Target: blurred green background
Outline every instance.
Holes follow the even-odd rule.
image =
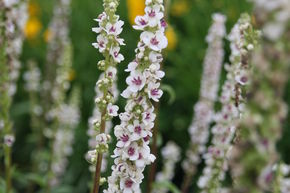
[[[164,70],[166,74],[162,84],[169,85],[174,90],[175,96],[174,101],[170,104],[170,94],[166,92],[162,98],[159,119],[162,144],[169,140],[174,140],[184,151],[189,143],[189,136],[187,130],[192,118],[193,106],[198,99],[203,60],[207,46],[204,40],[211,22],[211,13],[220,12],[227,16],[227,30],[228,32],[243,11],[251,13],[252,8],[251,4],[243,0],[175,0],[171,2],[168,22],[172,28],[171,35],[172,41],[176,40],[176,45],[165,52]],[[89,163],[83,158],[88,149],[87,143],[88,139],[87,135],[88,121],[94,106],[94,87],[99,75],[96,63],[103,57],[90,44],[95,41],[96,36],[90,29],[97,25],[94,20],[102,10],[102,0],[72,0],[72,4],[70,28],[70,35],[73,45],[74,54],[73,63],[74,73],[73,84],[77,83],[81,88],[81,122],[75,133],[74,153],[69,159],[69,165],[63,179],[63,186],[60,192],[81,193],[88,192],[88,183],[91,179],[91,175],[88,169]],[[24,66],[21,71],[27,70],[27,60],[36,60],[40,67],[44,67],[46,59],[46,45],[48,33],[47,29],[52,13],[55,0],[31,0],[29,10],[30,14],[29,27],[21,59]],[[34,146],[28,139],[29,133],[31,132],[29,120],[29,105],[28,96],[23,86],[24,81],[22,76],[18,83],[18,89],[12,108],[12,117],[16,134],[16,142],[13,148],[13,161],[18,171],[23,174],[29,170],[31,161],[31,152]],[[123,71],[127,65],[134,57],[134,51],[140,34],[131,27],[128,14],[132,10],[125,0],[121,0],[119,12],[121,19],[125,21],[124,31],[120,36],[125,39],[126,45],[121,48],[121,52],[125,56],[125,60],[119,66],[119,77],[118,86],[121,91],[125,88],[125,79],[128,74]],[[290,147],[290,143],[286,140],[290,138],[290,130],[286,129],[289,124],[288,118],[282,140],[278,146],[285,159],[289,163],[290,157],[287,153]],[[177,165],[175,184],[180,185],[180,178],[183,174],[180,164]],[[25,188],[24,184],[18,177],[15,184],[20,193]],[[285,98],[290,105],[290,89],[286,90]],[[122,112],[125,103],[124,99],[120,98],[118,102]],[[225,48],[228,56],[229,51],[228,44]],[[140,0],[133,0],[140,3],[144,2]]]

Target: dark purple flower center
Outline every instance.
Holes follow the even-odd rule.
[[[156,37],[155,37],[151,39],[150,43],[153,45],[158,45],[159,43],[159,42]]]
[[[104,41],[100,41],[99,43],[99,47],[102,47],[103,49],[104,45]]]
[[[142,81],[140,77],[136,77],[138,78],[133,78],[132,83],[139,86],[142,84]]]
[[[121,138],[122,142],[127,142],[129,140],[129,136],[127,135],[123,135]]]
[[[152,10],[148,13],[149,17],[155,17],[156,15],[156,14],[154,10]]]
[[[146,120],[150,119],[150,113],[146,113],[146,117],[145,118]]]
[[[129,156],[133,156],[135,152],[135,149],[132,147],[131,146],[128,150],[128,154]]]
[[[112,32],[116,32],[116,28],[113,26],[112,26],[109,31]]]
[[[158,95],[158,89],[156,88],[151,90],[151,95],[156,96]]]
[[[139,158],[139,160],[143,158],[142,154],[140,152],[139,155],[138,160]]]
[[[147,136],[143,138],[146,143],[149,139],[149,135],[147,135]]]
[[[126,188],[131,188],[133,184],[133,181],[129,179],[125,181],[125,184]]]
[[[114,56],[115,58],[118,57],[118,53],[119,54],[116,50],[114,53]]]
[[[113,73],[112,72],[108,72],[108,76],[111,77],[113,76]]]
[[[135,132],[139,134],[140,134],[142,129],[141,128],[140,126],[136,126],[134,129]]]
[[[246,83],[248,80],[249,79],[245,76],[244,76],[242,77],[241,78],[241,82]]]
[[[144,25],[148,24],[147,23],[142,17],[139,21],[140,24],[144,26]]]
[[[161,26],[165,28],[167,25],[166,21],[163,19],[161,21]]]

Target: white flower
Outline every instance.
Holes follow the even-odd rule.
[[[164,16],[162,12],[160,12],[160,8],[162,8],[158,5],[154,5],[153,7],[146,7],[145,10],[146,15],[148,18],[148,24],[150,27],[154,27],[160,24],[160,22],[163,17]]]
[[[149,125],[153,124],[154,119],[155,121],[156,116],[154,112],[154,108],[149,108],[151,109],[147,109],[147,111],[143,112],[142,115],[142,119],[145,125]]]
[[[160,53],[152,52],[154,51],[150,52],[149,57],[149,59],[153,64],[156,63],[154,64],[162,62],[163,58],[161,54]]]
[[[132,179],[128,178],[121,178],[120,183],[120,187],[123,191],[121,192],[126,193],[135,193],[139,188],[139,187],[138,183],[135,183]]]
[[[124,60],[124,59],[123,55],[119,53],[120,49],[120,47],[113,47],[112,49],[111,47],[110,54],[113,58],[115,61],[115,62],[119,63]]]
[[[116,78],[117,70],[115,67],[110,66],[106,71],[106,74],[109,78],[114,79]]]
[[[7,135],[4,136],[4,144],[9,147],[11,147],[15,141],[15,137],[12,135],[7,134]]]
[[[109,105],[108,103],[107,110],[108,115],[113,117],[118,116],[118,112],[119,108],[117,105],[113,105],[110,103]]]
[[[128,84],[128,89],[132,92],[136,92],[142,90],[145,84],[146,79],[145,78],[142,73],[143,72],[137,71],[133,71],[135,72],[131,72],[130,76],[126,79],[126,83]]]
[[[162,96],[163,92],[160,88],[159,90],[160,83],[154,83],[150,82],[148,85],[148,92],[147,90],[149,98],[153,99],[154,101],[158,102],[160,97]]]
[[[145,16],[137,16],[135,19],[135,23],[138,25],[134,25],[133,28],[137,30],[143,30],[148,24],[148,18],[145,14]]]
[[[117,145],[117,147],[126,147],[130,145],[131,141],[131,136],[129,132],[122,127],[120,126],[116,126],[114,130],[114,133],[118,140]]]
[[[122,27],[124,23],[123,21],[119,20],[114,24],[108,23],[107,22],[106,28],[106,32],[110,35],[118,36],[122,31]]]
[[[129,72],[135,71],[136,67],[137,69],[138,63],[135,61],[131,62],[128,64],[128,66],[126,70],[124,71]]]
[[[142,41],[150,48],[155,51],[159,51],[167,47],[168,42],[167,39],[164,34],[160,31],[158,31],[155,33],[144,31],[146,32],[142,32],[141,36],[140,36]]]
[[[132,161],[134,161],[138,159],[139,157],[139,148],[136,142],[131,143],[128,147],[127,147],[123,150],[125,151],[123,155],[122,156],[123,158],[127,158]]]
[[[131,136],[131,140],[137,141],[138,140],[147,136],[148,135],[147,132],[146,132],[144,127],[146,127],[142,124],[140,124],[138,120],[134,120],[134,121],[133,125],[129,125],[127,129],[132,133]]]
[[[105,51],[108,41],[107,38],[103,35],[101,34],[97,36],[97,43],[96,43],[91,44],[102,53]]]
[[[101,145],[105,145],[110,141],[111,137],[108,135],[104,133],[101,133],[96,136],[96,140],[97,146]]]

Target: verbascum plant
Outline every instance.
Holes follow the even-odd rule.
[[[17,0],[9,1],[5,0],[0,2],[0,144],[1,148],[0,155],[4,155],[4,165],[5,185],[4,190],[8,193],[12,192],[11,176],[12,178],[12,166],[11,149],[15,139],[12,129],[12,122],[10,119],[10,107],[12,102],[12,98],[16,91],[16,82],[18,78],[20,65],[19,58],[22,49],[23,35],[23,30],[26,20],[27,16],[26,3],[25,1],[21,2]]]
[[[67,98],[66,93],[69,87],[69,73],[71,69],[72,59],[72,48],[69,43],[66,48],[62,57],[62,66],[58,66],[55,85],[53,87],[52,92],[54,101],[54,105],[49,113],[50,118],[53,122],[51,130],[51,145],[52,151],[50,163],[50,171],[48,175],[49,183],[50,188],[57,186],[59,183],[68,163],[68,158],[73,152],[72,146],[74,139],[74,129],[78,126],[80,119],[79,104],[80,90],[76,87],[73,88],[71,95],[69,99]]]
[[[68,158],[73,152],[72,145],[74,141],[74,130],[78,124],[80,119],[79,104],[79,91],[76,87],[71,94],[70,102],[67,104],[62,104],[59,109],[57,113],[59,117],[59,127],[54,135],[53,152],[53,160],[51,166],[52,175],[50,177],[50,185],[53,187],[59,184],[61,178],[65,171],[66,167],[68,164]]]
[[[108,193],[121,192],[127,193],[136,192],[140,192],[140,185],[144,177],[143,172],[146,166],[150,164],[155,160],[155,156],[151,152],[149,146],[149,141],[152,136],[152,129],[154,126],[155,115],[152,101],[158,102],[164,92],[159,88],[160,84],[160,80],[164,77],[165,73],[160,70],[160,64],[163,58],[161,52],[166,47],[168,43],[164,34],[166,23],[164,20],[164,8],[162,0],[146,0],[145,15],[136,17],[134,29],[142,31],[136,52],[136,57],[134,61],[129,64],[126,71],[131,73],[126,80],[128,87],[123,91],[121,95],[128,100],[125,108],[125,112],[120,114],[121,124],[114,127],[114,133],[117,138],[117,143],[113,157],[115,158],[111,176],[108,179],[108,189],[104,191]]]
[[[250,54],[256,46],[259,35],[258,31],[253,29],[249,15],[243,14],[237,23],[233,28],[228,38],[230,40],[231,54],[230,59],[231,65],[226,65],[225,67],[227,71],[227,78],[222,87],[222,91],[220,99],[222,106],[221,110],[215,116],[215,124],[211,130],[213,137],[211,144],[208,148],[206,153],[203,155],[206,165],[201,176],[198,181],[198,185],[202,193],[214,193],[222,191],[222,182],[225,178],[225,173],[228,169],[228,158],[232,146],[232,142],[237,131],[240,118],[243,114],[245,101],[244,97],[246,93],[247,84],[250,84],[250,79],[251,67],[249,63]]]
[[[52,19],[49,25],[50,37],[50,41],[48,42],[47,61],[45,68],[45,76],[42,81],[41,104],[43,108],[43,124],[45,128],[41,128],[43,132],[44,136],[48,138],[49,150],[42,148],[41,151],[46,151],[48,155],[49,160],[41,160],[41,162],[46,161],[48,165],[45,173],[47,177],[45,181],[46,191],[49,192],[59,185],[68,163],[68,158],[72,153],[72,147],[74,135],[74,130],[77,126],[80,120],[79,103],[79,93],[78,88],[72,88],[70,97],[68,97],[68,93],[71,88],[71,76],[73,57],[73,48],[69,36],[69,32],[70,0],[60,0],[55,5]]]
[[[172,178],[173,179],[175,172],[175,167],[177,162],[180,161],[181,157],[181,151],[177,144],[171,141],[170,141],[162,148],[161,152],[163,160],[163,163],[162,170],[156,174],[155,186],[153,188],[152,193],[165,193],[169,192],[169,190],[167,186],[161,186],[165,183],[171,183]]]
[[[48,28],[50,32],[49,38],[50,40],[48,43],[47,48],[46,63],[44,68],[45,72],[42,85],[43,91],[41,92],[42,96],[42,105],[44,109],[44,118],[46,118],[46,124],[50,124],[51,120],[49,120],[49,112],[51,107],[55,100],[53,95],[58,94],[52,92],[53,88],[56,83],[57,69],[62,66],[63,58],[62,58],[66,49],[70,43],[69,34],[69,23],[70,11],[71,0],[59,0],[55,5],[53,11],[53,15]],[[70,87],[69,82],[62,86],[67,90]]]
[[[30,136],[30,142],[36,145],[36,147],[31,154],[32,156],[32,161],[33,165],[32,172],[38,171],[41,173],[46,172],[45,167],[46,163],[42,161],[46,155],[42,148],[44,144],[43,137],[43,129],[44,125],[42,119],[43,112],[43,108],[40,103],[41,83],[42,78],[42,74],[35,61],[28,61],[28,67],[24,74],[23,73],[23,78],[25,82],[24,87],[27,92],[28,92],[29,98],[30,120],[30,124],[32,132]]]
[[[290,14],[289,16],[290,5],[290,1],[272,1],[270,2],[262,0],[253,0],[255,9],[254,14],[257,26],[261,28],[263,33],[262,44],[261,48],[253,53],[253,74],[251,78],[252,83],[249,89],[248,102],[246,106],[246,110],[245,115],[242,121],[241,135],[241,139],[233,149],[231,167],[232,174],[234,181],[234,187],[233,192],[240,192],[261,193],[266,191],[275,192],[274,185],[276,181],[276,176],[273,167],[279,163],[281,158],[276,148],[276,144],[280,138],[282,133],[283,124],[287,116],[288,105],[283,101],[284,90],[289,77],[290,63],[289,51],[290,49],[289,39],[290,26],[289,28]]]
[[[98,41],[92,45],[103,54],[104,58],[105,59],[98,62],[98,66],[99,70],[104,71],[100,77],[96,84],[97,95],[95,99],[96,107],[96,114],[92,121],[95,131],[90,131],[95,138],[96,139],[90,142],[94,149],[88,152],[87,157],[88,160],[95,165],[95,171],[93,191],[94,193],[99,192],[100,184],[104,183],[104,178],[101,178],[101,170],[103,158],[103,153],[108,152],[108,143],[112,137],[104,130],[110,127],[109,122],[113,117],[118,116],[118,106],[114,104],[118,91],[116,90],[117,70],[116,66],[125,59],[120,52],[120,46],[124,44],[124,40],[118,36],[122,33],[122,27],[124,23],[119,17],[116,13],[119,4],[119,0],[104,0],[103,2],[104,12],[99,15],[97,19],[94,20],[98,22],[98,27],[92,28],[98,35],[96,39]]]
[[[217,99],[217,93],[219,85],[220,75],[223,61],[224,57],[223,44],[223,39],[226,33],[225,24],[226,19],[224,15],[218,14],[212,15],[213,23],[210,29],[209,28],[209,33],[206,39],[208,47],[204,61],[203,68],[203,73],[201,82],[200,97],[199,101],[195,104],[194,109],[194,116],[191,124],[188,130],[190,134],[191,138],[189,148],[186,153],[186,158],[183,162],[183,168],[186,175],[185,176],[182,189],[183,192],[187,192],[188,189],[192,181],[192,177],[196,172],[197,166],[201,161],[201,156],[206,150],[206,143],[208,142],[209,134],[209,130],[210,124],[213,120],[214,110],[214,104]]]

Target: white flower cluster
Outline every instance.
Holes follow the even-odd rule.
[[[144,177],[143,173],[145,166],[151,163],[155,160],[155,156],[150,153],[149,142],[151,136],[155,118],[154,107],[151,100],[158,102],[163,93],[159,88],[161,78],[164,77],[164,72],[160,70],[160,63],[162,59],[161,51],[166,47],[168,43],[164,34],[166,23],[164,20],[164,8],[162,0],[146,0],[145,16],[137,16],[135,20],[136,24],[134,28],[142,31],[136,52],[136,57],[134,61],[129,64],[126,71],[131,73],[126,80],[128,86],[121,95],[128,100],[125,108],[125,112],[120,114],[121,124],[115,127],[114,133],[118,141],[113,157],[115,158],[111,176],[108,178],[109,186],[105,193],[112,193],[123,192],[125,193],[140,192],[140,185]]]
[[[23,77],[25,81],[25,89],[28,91],[35,92],[39,92],[40,90],[41,73],[39,68],[32,62],[29,65],[29,69],[25,72]]]
[[[175,165],[180,159],[181,150],[180,149],[174,142],[170,141],[162,148],[161,153],[164,161],[163,162],[163,167],[162,171],[157,173],[156,176],[156,180],[157,184],[159,182],[171,181],[173,178],[174,177]],[[156,193],[167,193],[168,191],[168,189],[164,187],[159,187],[161,188],[156,188],[151,192]]]
[[[50,186],[55,186],[59,184],[59,179],[64,172],[66,168],[68,162],[68,158],[73,152],[72,146],[74,141],[74,130],[79,123],[80,119],[79,104],[79,94],[78,90],[73,90],[70,103],[68,104],[62,103],[58,108],[54,109],[54,115],[57,120],[57,127],[55,133],[53,133],[53,153],[52,151],[53,156],[51,164],[51,170],[53,174],[49,180]]]
[[[214,114],[213,109],[214,104],[217,99],[217,93],[218,89],[221,70],[222,65],[224,57],[223,44],[223,39],[226,33],[225,24],[226,19],[225,16],[217,13],[212,15],[213,22],[208,35],[206,39],[209,45],[207,51],[204,61],[203,73],[201,83],[200,98],[194,108],[194,115],[193,120],[189,128],[189,132],[191,137],[190,146],[186,153],[186,159],[183,163],[183,168],[189,177],[194,173],[197,165],[201,162],[200,155],[205,152],[206,148],[206,144],[208,140],[209,134],[209,126],[213,119]]]
[[[1,11],[5,9],[5,19],[4,23],[0,23],[0,25],[5,25],[5,30],[6,46],[5,50],[7,57],[7,62],[9,66],[9,87],[8,91],[10,96],[14,95],[17,89],[16,83],[18,79],[19,75],[19,70],[21,66],[19,59],[19,57],[22,51],[22,46],[24,38],[24,30],[26,22],[28,18],[27,5],[26,1],[14,0],[5,0],[0,3],[0,7]],[[4,37],[0,37],[0,43],[2,42]]]
[[[222,88],[222,93],[219,101],[222,103],[222,109],[215,117],[216,124],[212,129],[213,136],[212,145],[209,146],[208,151],[204,156],[206,166],[203,171],[203,173],[198,182],[198,186],[202,189],[204,193],[208,192],[213,193],[217,192],[221,189],[220,185],[220,181],[223,180],[228,166],[227,160],[234,134],[235,134],[238,122],[244,106],[241,87],[249,82],[248,74],[250,73],[249,70],[248,60],[250,51],[253,50],[258,34],[252,27],[250,23],[250,17],[247,15],[242,15],[237,24],[233,28],[228,38],[231,42],[230,46],[232,52],[230,57],[231,65],[226,65],[227,74],[227,78]]]

